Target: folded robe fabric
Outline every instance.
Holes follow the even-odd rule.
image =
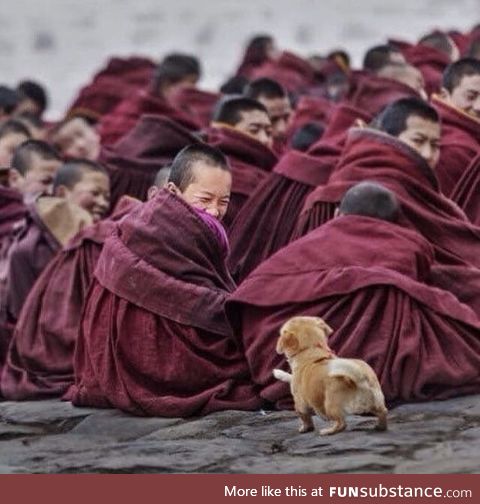
[[[207,143],[221,150],[228,157],[232,170],[232,185],[230,203],[223,221],[224,226],[228,228],[233,220],[247,200],[258,186],[267,176],[277,162],[277,157],[273,151],[255,139],[229,126],[218,123],[212,123],[216,125],[206,129],[206,139]]]
[[[228,292],[233,291],[234,285],[225,265],[221,246],[210,228],[197,213],[182,200],[166,191],[161,191],[155,198],[133,210],[118,226],[116,232],[106,241],[95,272],[95,279],[87,299],[75,359],[76,382],[67,395],[75,405],[114,407],[139,415],[183,417],[226,409],[255,409],[260,403],[250,378],[246,361],[233,338],[224,314],[224,303]]]
[[[400,201],[403,215],[401,223],[418,231],[434,246],[436,262],[443,266],[443,274],[447,274],[449,266],[454,267],[456,281],[450,284],[449,288],[462,300],[469,303],[480,315],[480,278],[479,274],[480,262],[480,228],[472,225],[459,207],[440,192],[435,175],[424,160],[411,148],[394,138],[376,130],[355,128],[350,130],[347,142],[339,162],[326,185],[316,188],[307,199],[298,220],[293,236],[297,238],[304,235],[332,218],[336,207],[347,190],[354,185],[365,180],[378,182],[394,192]],[[439,275],[436,280],[440,285],[444,286],[439,269]]]
[[[414,66],[419,69],[423,76],[425,83],[425,90],[429,96],[440,91],[443,73],[445,69],[451,62],[448,55],[432,47],[422,44],[417,44],[409,47],[402,51],[407,61]]]
[[[480,152],[471,162],[456,185],[450,196],[452,200],[456,202],[463,210],[472,223],[480,227]]]
[[[0,381],[1,392],[7,400],[27,400],[61,396],[74,383],[73,362],[74,350],[84,301],[93,276],[93,272],[105,240],[113,231],[115,223],[141,202],[130,198],[123,198],[118,204],[112,217],[85,228],[78,234],[52,259],[38,279],[28,296],[20,314],[9,349],[8,356]]]
[[[196,130],[200,129],[200,125],[182,111],[176,109],[160,96],[156,96],[146,91],[142,90],[135,93],[125,100],[120,103],[111,113],[103,117],[99,125],[99,130],[102,145],[112,145],[132,129],[143,114],[150,114],[168,117],[188,130]]]
[[[332,146],[324,145],[321,150],[317,145],[316,156],[294,151],[287,152],[275,167],[273,172],[256,189],[238,214],[231,227],[230,233],[231,251],[228,261],[230,270],[236,281],[240,282],[259,264],[289,242],[299,213],[307,196],[318,185],[326,183],[341,151]]]
[[[383,221],[361,216],[344,216],[335,219],[278,252],[253,271],[232,295],[227,303],[227,314],[237,337],[244,347],[253,379],[261,388],[261,396],[280,407],[288,404],[289,390],[285,383],[276,381],[272,376],[272,369],[285,366],[284,358],[275,352],[280,326],[292,316],[307,315],[322,317],[334,330],[328,343],[340,357],[360,358],[366,360],[376,372],[387,400],[391,402],[439,399],[480,391],[480,322],[471,310],[448,292],[425,285],[433,259],[433,249],[417,232]]]
[[[111,199],[113,206],[124,194],[142,200],[146,199],[148,189],[153,183],[158,170],[171,162],[179,151],[184,147],[193,143],[198,143],[199,139],[188,130],[169,118],[164,116],[144,114],[131,130],[113,146],[101,148],[100,161],[105,164],[110,175],[111,187]]]
[[[172,102],[175,107],[194,117],[196,122],[202,127],[208,127],[208,126],[212,120],[213,110],[215,105],[220,98],[221,94],[206,91],[190,87],[186,87],[178,91],[172,98]]]
[[[447,104],[435,95],[432,99],[432,104],[440,115],[442,128],[441,143],[441,153],[439,162],[436,168],[437,176],[439,180],[441,191],[449,197],[470,163],[480,150],[480,119],[476,119],[463,111]]]

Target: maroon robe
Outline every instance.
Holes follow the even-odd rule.
[[[291,118],[288,130],[287,137],[291,138],[295,132],[308,123],[313,122],[319,123],[325,125],[327,122],[335,105],[334,103],[324,98],[308,96],[301,96],[296,106]]]
[[[389,104],[401,98],[412,97],[420,97],[414,89],[403,83],[390,79],[363,72],[356,72],[354,79],[354,85],[347,99],[348,104],[367,113],[372,118],[384,109]]]
[[[467,216],[475,225],[480,226],[480,152],[472,161],[459,180],[450,196],[452,200],[456,202],[463,210]]]
[[[480,391],[480,322],[470,308],[462,304],[448,292],[425,285],[433,259],[433,250],[425,240],[415,232],[385,221],[359,216],[344,216],[335,219],[281,250],[253,271],[227,302],[227,314],[237,337],[243,344],[253,379],[261,388],[261,396],[280,407],[287,405],[291,394],[286,384],[275,380],[272,375],[272,369],[285,366],[284,358],[274,351],[281,325],[293,316],[304,315],[321,317],[334,329],[328,343],[340,357],[361,358],[368,362],[377,373],[386,399],[390,402],[441,399]]]
[[[461,301],[470,304],[480,315],[480,229],[472,225],[457,205],[447,198],[439,191],[436,177],[425,161],[412,149],[398,140],[383,133],[369,129],[352,129],[340,160],[330,178],[327,185],[319,187],[310,194],[299,217],[293,237],[300,237],[334,217],[335,209],[348,189],[361,181],[370,180],[380,183],[395,193],[402,206],[402,224],[417,230],[434,245],[436,260],[441,268],[436,270],[435,283],[443,287],[448,287]]]
[[[112,218],[97,223],[84,229],[77,235],[52,259],[38,279],[28,296],[20,314],[10,346],[7,360],[0,381],[1,391],[6,400],[27,400],[61,396],[74,383],[73,358],[83,304],[93,276],[93,272],[105,240],[113,231],[115,223],[140,203],[136,200],[127,198],[119,203]]]
[[[212,120],[213,110],[216,104],[220,98],[221,94],[206,91],[190,87],[183,88],[172,97],[172,102],[175,107],[194,118],[197,123],[202,127],[208,127],[208,126]]]
[[[440,115],[442,123],[441,150],[441,155],[436,170],[442,192],[446,195],[449,196],[473,159],[480,150],[480,120],[476,119],[460,110],[447,104],[437,97],[432,97],[432,104]]]
[[[146,199],[148,189],[153,183],[158,170],[172,161],[178,152],[184,147],[190,144],[199,142],[198,138],[180,125],[167,117],[154,115],[143,115],[130,132],[117,142],[114,146],[101,148],[100,159],[106,166],[110,176],[111,186],[111,199],[114,206],[122,195],[128,195],[141,200]]]
[[[284,155],[271,173],[255,191],[234,220],[230,231],[231,251],[229,258],[229,267],[235,279],[241,281],[260,263],[289,242],[299,213],[307,196],[318,185],[326,183],[339,155],[339,150],[324,144],[321,155],[315,156],[295,151],[291,151]],[[321,154],[318,146],[316,153]]]
[[[277,161],[277,157],[273,151],[255,139],[229,126],[222,126],[208,128],[206,139],[207,143],[219,149],[228,157],[232,170],[232,185],[230,202],[227,213],[224,218],[223,223],[225,227],[229,228],[232,222],[242,207],[258,186],[269,174]]]
[[[277,60],[268,60],[260,66],[256,67],[251,73],[251,80],[265,77],[270,78],[278,82],[290,92],[298,93],[306,89],[314,83],[314,74],[313,69],[309,62],[302,58],[285,50]]]
[[[133,210],[119,225],[115,233],[106,241],[95,271],[95,278],[87,298],[75,358],[76,385],[67,394],[75,405],[84,406],[115,407],[139,415],[183,417],[226,409],[255,409],[261,405],[250,378],[246,361],[233,338],[224,313],[224,301],[234,285],[226,267],[220,242],[199,214],[182,200],[167,191],[161,191],[155,198]]]
[[[151,60],[139,57],[123,58],[114,57],[107,62],[106,66],[95,75],[92,82],[83,87],[71,105],[66,115],[71,115],[80,113],[91,117],[98,118],[111,112],[118,104],[140,88],[146,87],[151,80],[155,66]]]
[[[47,197],[41,197],[28,207],[29,211],[24,225],[16,237],[9,251],[7,281],[6,309],[9,320],[16,322],[18,318],[22,307],[35,282],[43,270],[61,248],[65,244],[79,231],[92,222],[90,214],[81,208],[61,198]]]
[[[425,89],[428,95],[439,92],[441,88],[442,76],[445,69],[450,63],[450,59],[448,55],[432,47],[421,44],[411,46],[403,51],[404,56],[408,62],[420,70],[423,76],[425,83]]]
[[[142,90],[135,93],[125,100],[120,103],[111,113],[102,118],[99,127],[102,145],[112,145],[131,130],[135,125],[142,115],[147,114],[165,116],[176,122],[180,125],[189,130],[196,130],[201,127],[193,119],[183,112],[175,108],[171,105],[163,98]]]

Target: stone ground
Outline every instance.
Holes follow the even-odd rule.
[[[195,419],[138,418],[113,410],[77,408],[59,401],[47,401],[16,403],[0,402],[0,473],[187,473],[191,472],[212,473],[480,473],[480,459],[478,451],[480,436],[480,396],[470,396],[446,401],[404,405],[392,410],[389,417],[389,431],[384,433],[372,431],[374,420],[366,417],[351,417],[347,431],[324,439],[313,433],[299,435],[296,430],[298,422],[293,412],[222,412]]]

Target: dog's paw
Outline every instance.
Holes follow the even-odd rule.
[[[284,382],[290,383],[291,381],[292,376],[291,374],[280,369],[274,369],[273,372],[273,376],[277,379]]]

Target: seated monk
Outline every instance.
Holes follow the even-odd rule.
[[[25,224],[18,234],[10,249],[8,264],[6,306],[8,319],[15,323],[27,296],[42,271],[61,248],[79,231],[84,227],[103,218],[109,207],[109,180],[105,169],[100,165],[88,160],[73,160],[66,163],[58,170],[53,183],[54,198],[50,196],[41,197],[30,205]]]
[[[6,169],[5,186],[0,186],[0,322],[0,367],[5,358],[7,342],[11,339],[12,325],[7,321],[6,302],[8,263],[9,250],[15,238],[16,233],[24,224],[28,212],[25,202],[42,193],[51,194],[53,179],[56,172],[61,164],[61,160],[57,152],[49,145],[44,142],[33,140],[27,140],[15,149],[11,162],[11,167]]]
[[[421,235],[396,223],[400,210],[394,194],[377,184],[365,182],[352,187],[342,199],[339,216],[279,251],[254,270],[232,295],[226,305],[227,314],[237,338],[244,348],[254,382],[261,387],[260,396],[280,408],[291,405],[288,386],[272,377],[272,369],[285,366],[284,358],[274,351],[280,328],[291,316],[321,316],[334,331],[329,337],[329,345],[339,357],[363,359],[371,365],[377,374],[388,402],[432,400],[480,392],[480,322],[470,308],[460,302],[450,293],[426,285],[433,259],[433,249]]]
[[[148,188],[152,185],[155,175],[160,168],[171,163],[178,152],[187,145],[201,141],[193,133],[167,117],[158,115],[144,114],[137,122],[133,128],[114,145],[103,147],[100,154],[100,160],[106,167],[109,173],[111,182],[111,196],[113,206],[124,195],[131,196],[142,201],[146,200]]]
[[[100,152],[100,138],[95,128],[89,119],[80,115],[77,115],[68,117],[53,128],[50,132],[50,137],[53,144],[65,158],[79,158],[88,159],[93,161],[97,160]]]
[[[200,66],[198,60],[191,56],[180,54],[172,54],[165,57],[156,69],[148,90],[137,91],[130,97],[124,100],[109,114],[102,117],[99,124],[99,129],[102,146],[112,145],[133,128],[140,117],[144,114],[150,114],[166,116],[175,121],[188,130],[200,130],[200,125],[186,113],[174,107],[171,103],[173,96],[183,88],[195,86],[200,77]]]
[[[435,283],[452,291],[461,301],[470,304],[480,315],[480,229],[472,225],[461,210],[440,192],[434,170],[439,157],[440,125],[437,112],[427,103],[417,99],[400,99],[388,107],[375,121],[377,128],[351,129],[340,159],[326,185],[318,187],[309,196],[299,217],[293,237],[300,237],[331,219],[339,202],[347,190],[357,183],[367,179],[381,183],[396,194],[402,205],[402,215],[401,224],[417,230],[434,246],[436,263],[434,268],[436,273]]]
[[[28,296],[19,316],[0,381],[0,386],[3,397],[9,400],[23,400],[59,397],[74,383],[73,362],[74,350],[81,318],[82,307],[89,288],[97,261],[106,239],[112,232],[116,223],[140,202],[132,198],[125,197],[120,200],[111,218],[99,221],[79,232],[55,257],[48,265],[38,279]],[[163,167],[157,174],[154,185],[148,190],[148,199],[153,198],[167,183],[170,171],[170,167]]]
[[[286,149],[287,132],[289,128],[292,114],[292,108],[289,96],[285,88],[273,79],[265,78],[259,78],[247,85],[244,92],[245,97],[256,100],[265,106],[269,115],[272,127],[273,147],[274,151],[280,154]]]
[[[218,104],[211,126],[207,131],[206,142],[222,151],[227,157],[231,165],[233,178],[231,199],[228,211],[223,224],[228,228],[240,209],[259,184],[265,179],[277,161],[277,157],[272,150],[273,143],[271,122],[266,107],[255,100],[242,97],[228,97]]]
[[[462,59],[446,67],[443,77],[441,95],[432,97],[432,104],[437,110],[442,120],[441,156],[436,170],[442,192],[448,196],[450,196],[466,169],[480,149],[480,61],[473,59]]]
[[[183,149],[173,161],[167,189],[159,192],[154,198],[131,211],[118,225],[114,234],[106,240],[95,271],[92,285],[87,297],[74,361],[75,383],[67,395],[76,406],[114,407],[138,415],[184,417],[228,409],[258,409],[260,402],[251,383],[245,358],[233,338],[224,314],[224,301],[235,286],[224,263],[228,248],[225,232],[219,222],[227,210],[231,184],[231,173],[225,156],[218,150],[206,145],[193,145]]]

